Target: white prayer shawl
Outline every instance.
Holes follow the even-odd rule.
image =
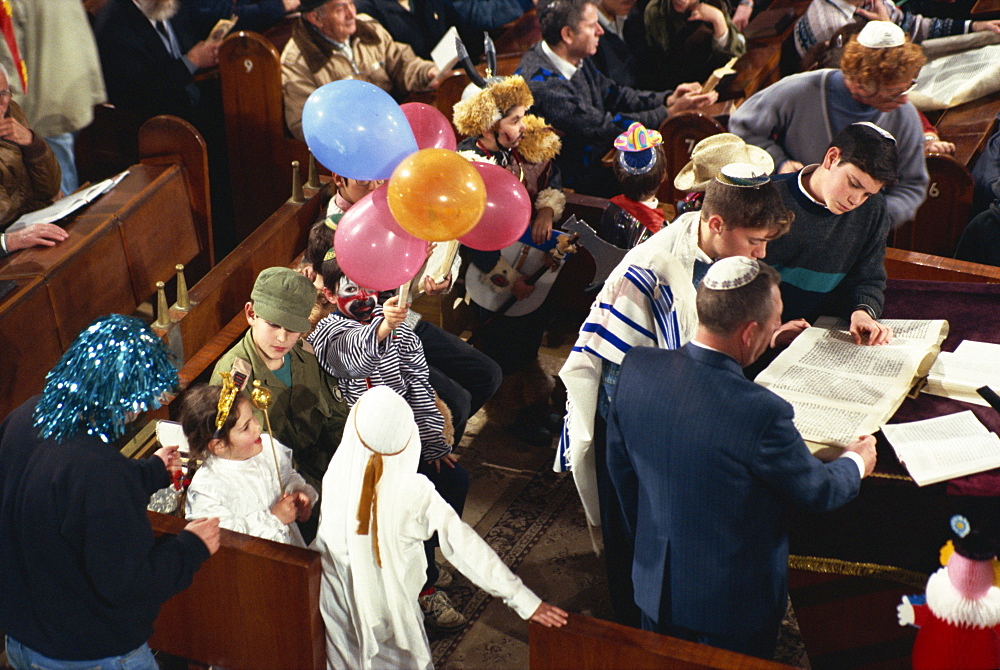
[[[443,554],[457,569],[490,594],[500,597],[523,618],[529,618],[541,602],[436,492],[428,479],[416,472],[420,454],[419,434],[410,408],[402,398],[386,386],[377,386],[363,394],[351,410],[341,443],[331,461],[324,479],[324,498],[318,535],[312,546],[322,554],[323,572],[320,605],[326,629],[328,667],[364,670],[382,668],[433,668],[430,649],[417,597],[426,579],[426,561],[422,543],[437,532]],[[383,454],[383,473],[377,487],[377,530],[382,568],[376,564],[372,535],[358,535],[357,515],[365,470],[373,453],[361,440]]]
[[[697,326],[693,277],[695,259],[711,262],[698,246],[699,212],[688,212],[641,244],[630,250],[609,276],[593,305],[574,346],[559,374],[568,389],[567,414],[562,430],[554,470],[572,472],[589,524],[599,527],[600,517],[593,447],[594,423],[604,360],[619,364],[633,346],[653,346],[665,349],[676,349],[693,339]]]
[[[302,547],[306,546],[296,523],[284,524],[270,512],[270,508],[282,496],[271,448],[271,438],[267,433],[262,433],[262,452],[246,460],[232,460],[210,455],[194,475],[187,494],[185,507],[187,519],[219,517],[221,527],[265,539]],[[292,467],[290,450],[275,439],[275,445],[281,470],[281,480],[287,492],[304,491],[314,505],[318,499],[318,493]]]

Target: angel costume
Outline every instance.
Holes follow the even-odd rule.
[[[377,386],[364,393],[351,409],[342,443],[334,455],[324,480],[324,497],[318,535],[312,547],[322,553],[323,577],[320,606],[326,629],[328,667],[364,670],[376,668],[434,668],[417,595],[425,581],[426,559],[422,543],[437,531],[444,556],[473,582],[494,596],[498,596],[521,617],[527,620],[542,603],[435,491],[429,480],[416,472],[420,451],[419,434],[409,404],[387,386]]]
[[[186,497],[186,519],[218,517],[223,528],[273,541],[305,547],[305,543],[296,523],[285,524],[272,514],[269,508],[281,498],[282,492],[278,479],[270,434],[261,433],[262,451],[247,460],[235,460],[209,455],[193,477]],[[274,439],[274,443],[281,472],[281,480],[287,492],[304,491],[314,506],[319,496],[317,492],[292,467],[290,449]]]

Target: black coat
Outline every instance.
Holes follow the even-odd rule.
[[[94,19],[94,29],[109,101],[115,106],[147,118],[160,114],[174,114],[195,123],[199,95],[191,72],[184,61],[171,55],[154,27],[131,0],[109,0]],[[190,29],[186,13],[182,9],[170,22],[182,53],[186,53],[197,41]]]

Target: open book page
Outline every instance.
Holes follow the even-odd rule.
[[[991,94],[1000,89],[1000,45],[994,44],[970,50],[943,56],[926,63],[921,69],[917,77],[915,89],[909,93],[909,99],[921,111],[947,109]]]
[[[935,442],[921,442],[908,448],[906,466],[908,471],[919,487],[1000,467],[1000,440],[994,432],[989,434],[970,438],[956,438]]]
[[[922,392],[985,406],[990,404],[975,391],[984,385],[1000,389],[1000,345],[983,343],[969,343],[984,345],[992,350],[975,347],[964,348],[960,345],[955,352],[941,352],[929,372],[927,384]]]
[[[12,232],[36,223],[53,223],[66,217],[89,204],[100,196],[112,189],[128,175],[129,171],[125,171],[114,177],[109,178],[69,195],[42,209],[27,213],[22,216],[7,228],[5,232]]]
[[[795,424],[806,441],[844,446],[859,436],[873,432],[891,416],[902,402],[921,369],[929,366],[947,332],[947,323],[943,321],[923,322],[900,322],[898,326],[901,333],[891,343],[877,347],[855,345],[847,331],[813,327],[806,330],[757,377],[756,381],[791,403],[795,409]],[[895,331],[898,325],[890,322]]]
[[[883,431],[899,458],[917,484],[922,486],[962,476],[1000,467],[1000,440],[984,426],[970,410],[935,418],[902,424],[891,424],[883,427]]]
[[[925,441],[934,441],[947,439],[987,435],[989,431],[975,415],[972,411],[968,410],[929,419],[898,424],[887,424],[882,427],[882,431],[893,447],[900,461],[905,461],[904,452],[909,444]]]

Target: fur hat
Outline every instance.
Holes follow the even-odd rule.
[[[561,141],[557,134],[548,126],[543,118],[533,115],[526,115],[523,120],[525,127],[524,136],[518,146],[518,152],[530,163],[542,163],[553,159],[561,151]]]
[[[516,106],[521,105],[527,108],[533,104],[533,95],[521,75],[513,75],[508,77],[491,80],[487,87],[456,103],[453,110],[453,122],[459,132],[470,137],[477,137],[500,121],[509,110]]]

